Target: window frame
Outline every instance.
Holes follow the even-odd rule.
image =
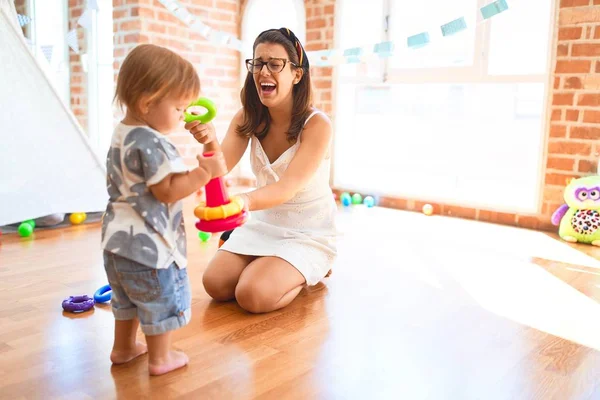
[[[491,41],[490,21],[482,23],[479,14],[477,14],[477,22],[475,37],[474,60],[473,65],[461,67],[419,68],[393,68],[389,59],[383,59],[380,77],[351,76],[341,76],[338,68],[333,68],[332,85],[332,105],[334,116],[338,113],[338,95],[341,85],[350,84],[360,85],[367,88],[385,87],[389,85],[408,83],[482,83],[544,83],[544,99],[539,132],[539,160],[536,175],[535,201],[536,207],[521,207],[501,206],[466,200],[452,201],[440,198],[418,199],[471,208],[532,215],[541,214],[543,206],[544,180],[548,140],[546,133],[550,125],[551,101],[553,86],[552,60],[556,58],[557,45],[556,26],[555,22],[558,14],[559,0],[548,0],[550,3],[548,39],[548,50],[546,54],[546,72],[542,74],[514,74],[492,75],[487,73]],[[381,25],[382,41],[391,40],[392,0],[384,0],[384,14]],[[333,48],[340,49],[341,21],[343,8],[353,0],[338,0],[335,13],[335,31]],[[331,160],[331,172],[330,185],[336,188],[336,152],[333,150]],[[490,0],[478,0],[476,5],[478,13],[480,8],[490,3]],[[333,148],[336,149],[338,135],[334,133]],[[358,186],[344,188],[344,189],[361,191]],[[391,197],[408,198],[412,197],[391,194]],[[333,118],[334,132],[338,132],[336,122]]]

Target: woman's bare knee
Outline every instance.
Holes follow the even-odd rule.
[[[279,299],[277,295],[273,292],[273,288],[263,284],[259,281],[253,280],[246,280],[238,284],[235,290],[235,298],[241,308],[251,313],[263,313],[273,311]]]
[[[224,278],[213,271],[207,270],[204,274],[202,280],[204,288],[208,295],[215,300],[220,301],[227,301],[231,300],[235,298],[235,284],[231,284]]]
[[[206,270],[203,275],[203,285],[209,296],[218,301],[228,301],[235,299],[235,290],[241,274],[244,269],[254,258],[247,256],[239,255],[223,251],[218,251],[214,258],[210,262]]]

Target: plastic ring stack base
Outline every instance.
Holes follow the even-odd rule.
[[[224,219],[207,221],[208,220],[200,220],[196,222],[195,227],[199,230],[205,232],[209,232],[213,233],[222,232],[234,229],[244,224],[248,218],[248,212],[245,210],[240,213]]]
[[[107,284],[99,288],[94,294],[94,301],[97,303],[104,303],[110,301],[112,296],[111,295],[111,289],[110,285]]]
[[[67,299],[62,302],[62,308],[66,311],[76,313],[84,312],[89,310],[93,308],[95,303],[94,299],[90,298],[86,295],[81,296],[71,296]]]

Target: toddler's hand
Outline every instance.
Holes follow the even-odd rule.
[[[226,163],[222,152],[217,152],[212,155],[213,156],[205,157],[202,155],[198,155],[197,158],[199,165],[199,167],[205,169],[211,176],[211,178],[219,177],[224,175],[228,172]]]
[[[204,124],[200,123],[200,121],[193,121],[185,124],[185,129],[189,131],[199,143],[203,144],[207,144],[215,140],[216,140],[216,134],[214,126],[212,123]]]

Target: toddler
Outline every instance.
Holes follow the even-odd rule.
[[[183,118],[183,110],[198,96],[200,89],[199,77],[191,64],[178,55],[162,47],[146,44],[138,46],[128,54],[119,72],[115,97],[119,105],[126,108],[126,116],[115,128],[107,158],[107,187],[109,199],[102,225],[102,246],[104,253],[104,266],[112,292],[111,304],[115,320],[115,333],[111,359],[114,364],[123,364],[148,351],[148,367],[150,375],[160,375],[184,366],[189,362],[185,353],[171,350],[170,339],[171,332],[188,324],[191,317],[191,293],[186,267],[186,239],[181,199],[194,193],[211,179],[226,174],[226,166],[222,154],[218,152],[211,157],[198,156],[198,167],[189,170],[175,147],[166,136],[178,127]],[[136,341],[136,332],[140,324],[146,339],[146,344]]]

